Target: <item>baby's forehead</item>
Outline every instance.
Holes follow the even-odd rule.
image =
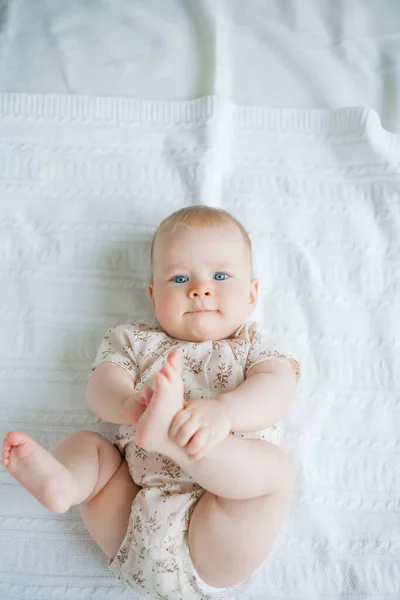
[[[219,242],[221,246],[236,246],[241,247],[244,243],[243,237],[239,229],[232,224],[228,223],[219,227],[199,226],[201,225],[192,226],[185,226],[178,229],[166,230],[159,231],[155,240],[157,245],[169,250],[173,251],[176,247],[186,243],[192,245],[201,246],[207,243],[212,237],[215,242]]]
[[[212,254],[218,254],[222,256],[231,254],[233,250],[244,252],[246,249],[243,238],[235,232],[231,231],[229,232],[207,228],[196,228],[196,232],[193,229],[180,232],[163,232],[157,240],[157,245],[162,252],[158,253],[162,256],[177,254],[182,256],[182,248],[186,247],[193,253],[197,251],[203,255]]]
[[[172,270],[180,268],[190,268],[203,266],[212,269],[222,269],[231,270],[249,262],[249,252],[244,243],[239,237],[234,236],[230,238],[221,239],[218,235],[212,238],[214,242],[210,243],[211,238],[207,236],[200,239],[194,235],[184,239],[177,240],[173,234],[170,236],[164,237],[153,256],[153,264],[163,270]]]

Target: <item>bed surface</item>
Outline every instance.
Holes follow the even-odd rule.
[[[159,0],[144,2],[139,0],[90,3],[74,0],[66,3],[61,0],[5,0],[1,3],[0,70],[0,91],[53,92],[170,100],[184,100],[217,93],[225,94],[236,103],[278,107],[317,108],[348,106],[368,106],[379,113],[386,128],[398,131],[400,124],[400,4],[394,0],[352,0],[348,2],[332,2],[328,0],[250,0],[245,3],[240,0],[209,1]]]
[[[99,422],[85,407],[85,387],[91,363],[105,330],[112,324],[146,319],[151,315],[146,293],[149,242],[157,224],[168,213],[187,204],[199,202],[228,209],[244,223],[252,236],[262,291],[257,317],[300,358],[303,374],[298,401],[284,423],[283,446],[296,458],[299,484],[283,532],[260,579],[243,600],[398,600],[400,591],[399,423],[399,254],[400,112],[400,5],[396,2],[245,2],[180,1],[80,2],[14,0],[0,3],[0,339],[0,437],[10,429],[24,430],[50,449],[68,434],[83,428],[98,431],[112,439],[112,427]],[[84,527],[76,507],[64,515],[49,514],[0,467],[0,600],[124,600],[132,597],[120,587]]]

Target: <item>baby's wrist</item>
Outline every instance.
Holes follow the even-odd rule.
[[[220,402],[220,404],[224,409],[225,414],[229,422],[229,430],[232,431],[232,417],[231,410],[229,402],[227,402],[227,394],[219,394],[221,395],[217,395],[214,399]]]
[[[136,390],[133,394],[128,397],[121,403],[120,410],[120,414],[122,422],[121,424],[130,424],[130,422],[126,418],[127,413],[132,409],[136,402],[137,401],[138,393]]]

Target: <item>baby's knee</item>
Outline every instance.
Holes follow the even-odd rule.
[[[80,452],[84,453],[96,451],[100,458],[102,455],[119,455],[118,451],[112,443],[107,438],[96,432],[88,430],[82,430],[73,433],[64,439],[54,450],[53,454],[57,454],[61,451],[68,449],[70,452],[72,448],[75,454]]]
[[[96,432],[88,430],[83,430],[75,432],[66,438],[68,440],[72,440],[80,445],[85,443],[98,445],[103,444],[111,444],[107,438]]]

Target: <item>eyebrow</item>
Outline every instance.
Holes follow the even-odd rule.
[[[222,261],[211,261],[213,262],[208,262],[204,264],[208,267],[211,267],[225,269],[232,269],[233,267],[233,263],[230,263]],[[179,264],[175,263],[177,264],[168,265],[165,267],[167,271],[188,270],[190,270],[186,264],[180,263]]]

